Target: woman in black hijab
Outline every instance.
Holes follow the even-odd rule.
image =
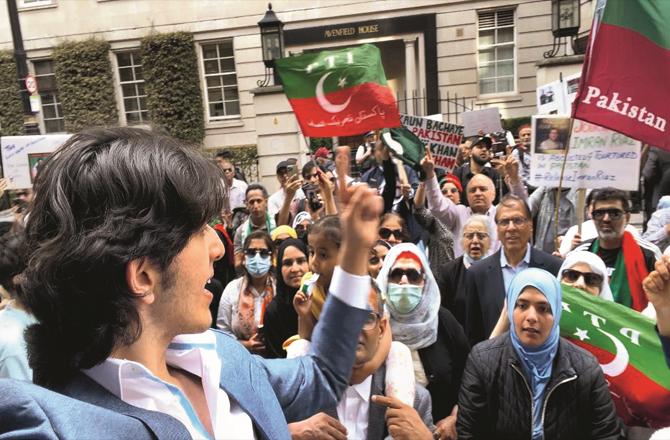
[[[266,357],[273,358],[286,358],[286,353],[282,346],[285,340],[298,333],[298,317],[293,305],[293,298],[300,286],[302,277],[308,270],[308,254],[306,246],[303,241],[297,239],[290,238],[283,240],[279,247],[277,257],[276,295],[267,307],[264,317],[264,326],[263,330],[267,352]]]

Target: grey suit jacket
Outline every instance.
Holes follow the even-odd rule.
[[[369,312],[348,306],[331,295],[327,301],[315,331],[310,355],[294,359],[264,359],[251,354],[232,337],[217,331],[217,349],[222,360],[221,379],[220,385],[252,419],[258,439],[290,439],[286,423],[304,419],[326,408],[335,406],[346,387],[355,356],[355,350],[361,328]],[[191,438],[184,426],[172,417],[126,404],[80,372],[56,393],[30,384],[7,380],[0,381],[0,440],[9,439],[93,438],[174,439]]]
[[[390,439],[387,428],[385,419],[386,413],[386,407],[375,404],[370,401],[368,417],[369,424],[368,425],[367,440],[377,440]],[[432,418],[432,407],[430,394],[425,388],[417,384],[414,402],[414,408],[422,419],[424,423],[432,432],[435,429]],[[385,395],[385,382],[386,368],[384,363],[373,375],[372,380],[370,397],[374,395]],[[332,407],[323,412],[334,418],[339,420],[336,407]]]

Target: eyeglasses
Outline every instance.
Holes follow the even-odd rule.
[[[496,220],[496,224],[500,226],[506,227],[510,225],[512,223],[516,226],[518,227],[524,225],[527,221],[527,219],[523,217],[514,217],[512,218],[504,219],[500,219]]]
[[[260,249],[246,248],[248,249],[244,249],[244,254],[249,257],[253,257],[257,254],[260,254],[263,258],[267,257],[271,255],[271,251],[268,249]]]
[[[592,211],[592,216],[594,220],[600,220],[604,219],[605,215],[609,216],[610,220],[616,221],[621,219],[624,213],[624,211],[614,208],[609,209],[598,209]]]
[[[445,195],[449,193],[457,193],[458,191],[458,189],[454,187],[455,188],[447,188],[442,190],[442,194]]]
[[[234,169],[232,168],[224,168],[222,169],[224,173],[233,173],[234,171]]]
[[[363,330],[370,330],[374,329],[378,322],[381,317],[378,313],[372,312],[368,315],[368,316],[366,320],[363,325]]]
[[[601,287],[604,279],[602,275],[596,273],[588,272],[582,272],[572,269],[565,269],[562,274],[562,278],[566,280],[571,283],[575,282],[581,277],[583,277],[585,284],[590,287]]]
[[[413,284],[418,284],[423,278],[423,274],[421,271],[414,269],[409,269],[395,268],[390,272],[389,276],[389,280],[393,283],[397,284],[402,281],[403,276],[406,276],[408,281]]]
[[[464,232],[463,237],[469,240],[473,240],[471,239],[476,238],[479,240],[484,240],[484,239],[489,237],[489,233],[477,232],[472,232],[470,233],[465,233]]]
[[[286,259],[282,260],[282,266],[286,267],[290,267],[296,264],[300,265],[307,264],[307,258],[303,257],[297,257],[299,258],[291,259]]]
[[[400,229],[391,229],[383,227],[379,229],[379,235],[382,239],[386,240],[390,238],[392,234],[396,239],[403,240],[404,240],[405,236],[402,230]]]

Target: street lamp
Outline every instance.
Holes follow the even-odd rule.
[[[554,39],[552,49],[544,53],[544,58],[551,58],[557,55],[561,45],[560,39],[567,37],[574,39],[578,34],[580,25],[580,7],[579,0],[551,0],[552,12],[551,16],[552,32]]]
[[[261,43],[263,60],[266,67],[266,72],[264,80],[259,82],[259,86],[266,86],[269,82],[269,69],[272,69],[275,84],[280,84],[280,79],[274,70],[275,60],[283,57],[283,28],[284,24],[278,18],[272,8],[271,3],[268,3],[268,9],[264,16],[258,23],[261,35]]]
[[[580,9],[579,0],[552,0],[552,32],[554,37],[561,37],[576,36],[578,33],[580,25]]]

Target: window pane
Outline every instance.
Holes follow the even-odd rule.
[[[208,89],[208,100],[211,102],[217,101],[221,101],[223,100],[221,88],[212,88]]]
[[[210,111],[210,116],[213,117],[221,116],[225,116],[224,110],[223,107],[223,103],[212,103],[209,105]]]
[[[127,66],[131,65],[131,55],[128,51],[124,53],[118,53],[117,56],[118,65],[121,67],[123,66]]]
[[[144,82],[142,82],[136,84],[137,88],[137,94],[141,96],[146,95],[145,91]]]
[[[498,29],[497,38],[497,43],[512,42],[514,37],[514,29],[512,28],[505,28],[501,29]]]
[[[132,111],[139,110],[136,98],[127,98],[129,99],[124,99],[124,106],[126,111]]]
[[[233,48],[232,39],[228,40],[226,40],[220,43],[219,46],[219,52],[220,50],[219,56],[222,57],[233,56]]]
[[[64,131],[64,121],[61,119],[57,119],[55,120],[49,120],[45,121],[45,130],[47,133],[62,132]]]
[[[513,77],[506,77],[504,78],[498,78],[498,92],[509,92],[514,90],[514,81]]]
[[[227,75],[222,75],[222,79],[223,83],[224,86],[229,85],[236,85],[236,78],[234,74],[229,74]]]
[[[140,113],[136,112],[128,112],[130,113],[126,113],[126,120],[129,125],[132,124],[138,123],[141,121],[140,117]]]
[[[203,59],[213,59],[217,58],[217,54],[216,45],[204,45],[202,46],[203,54]]]
[[[136,96],[136,85],[134,84],[123,84],[121,85],[122,89],[122,93],[124,97]]]
[[[219,73],[219,69],[218,62],[215,58],[215,60],[208,60],[204,61],[205,72],[206,74]]]
[[[495,51],[494,47],[490,49],[480,50],[479,53],[479,62],[481,63],[490,62],[494,61]]]
[[[224,96],[225,100],[229,101],[230,100],[238,100],[238,89],[235,87],[228,87],[230,88],[225,88],[224,92]]]
[[[221,59],[221,71],[224,72],[232,72],[235,70],[234,59],[232,58],[229,58],[225,59]]]
[[[220,87],[221,85],[220,77],[218,76],[211,76],[206,78],[206,83],[207,87]]]
[[[479,72],[479,78],[483,79],[486,78],[490,78],[495,76],[495,71],[494,64],[490,66],[480,67]]]
[[[135,79],[139,81],[143,81],[143,72],[141,66],[137,66],[134,70],[135,75]]]
[[[43,113],[43,117],[46,119],[53,119],[57,117],[55,106],[51,105],[43,105],[42,108]]]
[[[144,97],[140,97],[139,100],[140,110],[145,110],[149,107],[147,107],[146,98]]]
[[[44,76],[36,78],[38,86],[38,90],[47,92],[45,91],[56,90],[55,76],[51,75],[47,76]]]
[[[480,94],[484,94],[493,93],[496,91],[495,88],[495,79],[485,79],[479,81],[480,87]]]
[[[53,62],[50,60],[46,60],[44,61],[38,61],[34,63],[35,71],[36,75],[52,74],[53,72]]]
[[[504,46],[502,47],[498,47],[496,48],[497,54],[497,60],[513,60],[514,56],[514,47],[512,46]]]
[[[42,105],[46,105],[54,103],[55,101],[54,95],[50,93],[40,93],[40,97],[42,102]]]
[[[497,76],[504,76],[513,75],[514,73],[514,66],[513,62],[509,61],[504,61],[506,62],[501,62],[497,64],[498,69],[497,70]]]
[[[134,80],[133,75],[132,68],[119,68],[119,72],[120,80],[123,82],[129,81],[133,81]]]
[[[479,32],[479,46],[485,46],[494,44],[494,30],[484,30]]]
[[[227,116],[228,115],[236,115],[240,114],[239,103],[239,101],[231,101],[225,103]]]

